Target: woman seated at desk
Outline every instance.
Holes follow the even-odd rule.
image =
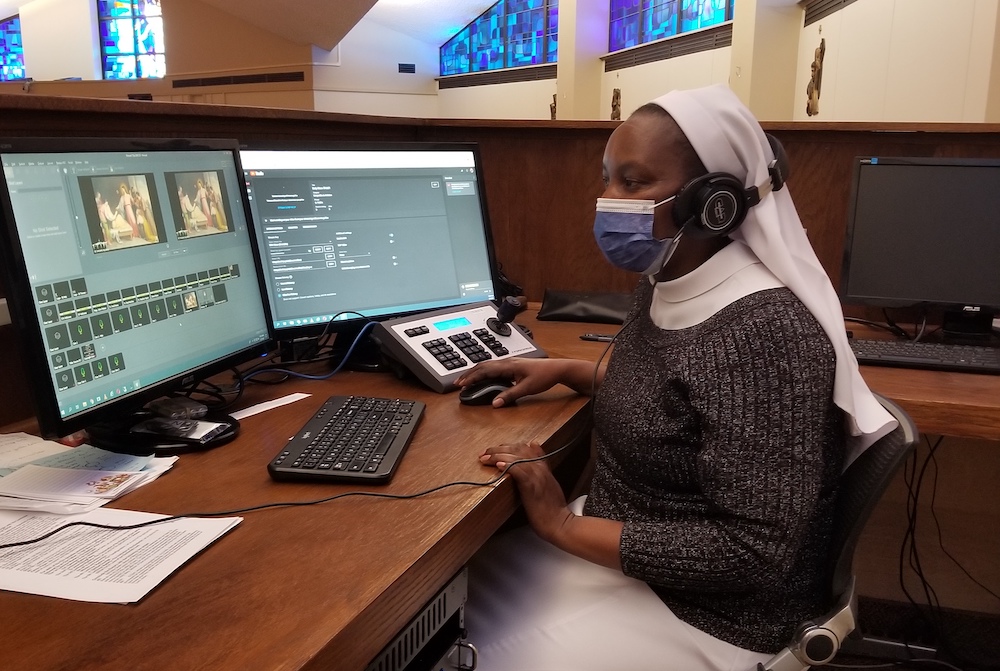
[[[531,526],[493,539],[472,561],[466,619],[470,641],[480,649],[479,668],[486,671],[619,669],[748,670],[787,644],[799,622],[819,614],[824,606],[823,579],[837,480],[846,462],[896,425],[863,383],[846,338],[839,299],[808,242],[783,179],[782,152],[772,145],[750,112],[727,87],[715,86],[692,91],[674,91],[639,109],[611,135],[604,156],[605,197],[598,201],[594,232],[603,253],[615,266],[644,274],[606,368],[575,360],[512,359],[479,365],[457,381],[464,386],[486,377],[506,377],[516,384],[493,401],[498,407],[561,383],[587,395],[597,390],[594,408],[598,458],[588,498],[569,505],[545,461],[517,464],[511,470]],[[535,443],[490,447],[479,459],[500,469],[519,459],[542,456]]]

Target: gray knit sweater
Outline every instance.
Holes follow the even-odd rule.
[[[624,573],[648,583],[679,618],[709,634],[743,648],[769,654],[786,645],[799,622],[819,614],[826,606],[824,572],[834,497],[844,451],[843,416],[832,400],[836,356],[826,334],[801,302],[787,289],[771,289],[747,295],[696,326],[679,330],[660,330],[648,318],[652,287],[644,279],[637,288],[635,305],[618,340],[594,406],[599,459],[584,514],[624,521],[620,556]]]

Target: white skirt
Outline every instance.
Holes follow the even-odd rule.
[[[751,671],[772,656],[737,648],[679,620],[644,582],[569,554],[540,539],[529,527],[523,527],[497,536],[484,545],[469,564],[469,595],[464,616],[469,641],[479,650],[479,671],[632,671],[676,669],[687,671]],[[582,511],[583,498],[573,502],[574,512]]]

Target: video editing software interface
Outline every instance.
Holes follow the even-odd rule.
[[[0,151],[4,175],[45,351],[53,391],[63,419],[91,410],[268,340],[267,317],[260,291],[252,241],[240,192],[242,185],[233,150],[19,153]]]
[[[491,254],[475,152],[471,147],[422,146],[309,150],[242,150],[241,158],[263,263],[274,328],[281,330],[326,323],[343,311],[354,311],[370,318],[461,305],[495,298]],[[358,319],[358,314],[346,314],[338,319]]]
[[[1000,276],[997,272],[1000,247],[1000,160],[913,158],[859,158],[855,166],[842,287],[844,298],[890,305],[927,305],[948,307],[977,306],[993,309],[1000,308]]]

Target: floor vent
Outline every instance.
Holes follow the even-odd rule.
[[[403,671],[419,656],[430,653],[432,658],[439,658],[447,647],[455,641],[464,625],[462,611],[467,597],[468,583],[467,569],[464,569],[436,596],[425,607],[375,659],[365,671]],[[447,624],[452,630],[450,640],[445,641],[442,649],[431,651],[425,650],[432,641],[436,642],[435,636],[440,633],[445,634],[450,633],[443,631]]]

